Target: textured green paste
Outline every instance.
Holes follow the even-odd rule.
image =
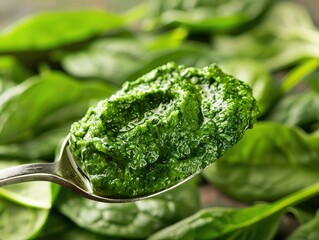
[[[156,69],[132,82],[126,82],[122,89],[108,99],[101,101],[94,107],[90,108],[83,119],[73,124],[71,128],[70,139],[71,150],[80,166],[91,181],[95,193],[102,196],[125,197],[142,196],[165,189],[202,170],[224,154],[226,150],[232,146],[242,138],[244,131],[254,123],[258,114],[258,110],[250,88],[242,82],[224,73],[215,64],[201,69],[195,68],[187,68],[170,63]]]

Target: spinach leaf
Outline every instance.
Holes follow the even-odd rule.
[[[10,88],[21,82],[27,78],[31,76],[31,71],[26,68],[22,65],[15,59],[12,57],[7,56],[4,56],[0,57],[0,93],[1,93]]]
[[[198,66],[195,61],[206,61],[200,65],[208,65],[212,63],[213,57],[208,56],[209,49],[208,45],[202,44],[182,43],[185,37],[185,31],[178,29],[157,37],[144,36],[136,37],[122,37],[103,39],[93,42],[87,49],[73,53],[66,54],[62,61],[62,67],[69,73],[77,77],[86,78],[93,78],[104,79],[119,86],[125,81],[129,81],[134,80],[152,69],[170,61],[174,61],[180,64],[186,64],[188,66]],[[206,58],[210,59],[207,64]]]
[[[128,75],[136,69],[142,61],[145,56],[145,48],[141,42],[134,38],[115,38],[113,39],[103,39],[95,42],[85,50],[69,54],[62,60],[62,65],[65,70],[75,76],[83,78],[94,78],[105,79],[120,86],[124,82]]]
[[[55,211],[51,211],[49,216],[45,224],[40,233],[36,235],[35,239],[56,240],[56,239],[63,240],[68,240],[72,239],[81,240],[120,240],[119,238],[104,236],[106,235],[100,235],[83,229],[78,227],[72,222],[61,214]]]
[[[74,223],[64,216],[56,211],[55,209],[52,209],[45,223],[45,224],[35,238],[36,239],[53,239],[54,236],[56,240],[57,239],[61,239],[56,236],[57,235],[61,233],[67,232],[68,229],[72,229],[75,227]]]
[[[275,200],[319,181],[319,154],[317,149],[318,137],[304,133],[302,130],[277,123],[271,122],[260,122],[255,124],[253,130],[248,130],[241,141],[227,152],[224,156],[211,166],[204,172],[204,177],[210,182],[221,189],[226,193],[234,198],[249,202],[260,200]]]
[[[188,240],[199,239],[203,240],[207,239],[211,240],[216,239],[224,240],[222,239],[244,240],[248,239],[271,240],[274,236],[278,227],[281,216],[286,212],[288,208],[319,194],[319,185],[318,183],[311,186],[275,202],[269,204],[257,205],[245,208],[231,209],[233,208],[212,208],[204,209],[191,216],[176,223],[152,235],[148,238],[149,240],[170,239],[180,240],[178,239]]]
[[[316,216],[312,219],[306,223],[303,224],[290,235],[287,240],[300,240],[304,239],[311,240],[315,240],[319,238],[319,212],[317,212]]]
[[[61,73],[55,72],[45,74],[33,77],[15,87],[9,89],[0,96],[0,144],[6,144],[24,140],[35,136],[37,132],[42,132],[51,126],[45,126],[45,121],[52,116],[55,121],[73,121],[78,118],[82,117],[91,101],[95,99],[100,99],[108,97],[115,89],[114,87],[100,83],[92,82],[81,83]],[[73,106],[79,99],[81,102],[79,113],[76,108],[72,108],[73,111],[58,111],[61,109],[65,109],[69,106]],[[74,116],[75,113],[80,115]]]
[[[216,208],[206,209],[200,211],[194,215],[166,228],[151,236],[148,240],[171,239],[176,239],[191,240],[199,239],[203,240],[207,239],[211,240],[216,239],[261,239],[259,240],[269,239],[269,240],[273,238],[278,227],[280,218],[284,212],[283,210],[272,213],[274,207],[265,206],[264,205],[241,209],[221,208],[220,209]]]
[[[280,99],[266,117],[266,119],[274,121],[282,122],[291,126],[298,126],[303,128],[309,131],[312,131],[316,128],[319,121],[319,110],[318,106],[319,102],[319,93],[317,83],[319,79],[319,76],[316,72],[306,78],[308,85],[305,91],[285,95]],[[314,64],[315,69],[318,67],[319,61],[315,60],[313,61],[311,60],[300,66],[288,73],[288,77],[284,78],[291,82],[291,83],[295,81],[298,82],[300,77],[302,81],[304,76],[310,74],[308,73],[315,70],[310,65],[310,69],[302,69],[307,63]],[[285,85],[285,86],[289,86],[289,83]]]
[[[46,236],[47,235],[43,236],[46,238],[37,238],[35,239],[55,240],[57,239],[62,240],[69,240],[73,239],[78,240],[120,240],[120,238],[109,236],[102,235],[85,230],[85,229],[74,226],[73,227],[65,230],[66,231],[55,233],[54,235]]]
[[[25,183],[21,183],[7,186],[0,188],[0,196],[22,205],[46,209],[50,209],[52,202],[51,187],[51,183],[47,182],[29,182]],[[2,160],[0,163],[2,166]]]
[[[306,129],[312,128],[311,125],[318,123],[319,119],[319,95],[317,91],[309,90],[301,93],[297,93],[283,97],[275,106],[267,116],[268,120],[281,122],[291,126],[297,126],[302,127]]]
[[[308,84],[311,89],[319,93],[319,73],[318,71],[314,71],[314,70],[318,70],[319,66],[317,66],[317,69],[312,69],[312,71],[307,71],[306,77],[307,76],[307,78],[306,79]],[[317,62],[315,63],[319,63],[319,59],[316,59]],[[308,77],[307,75],[309,74],[309,76]]]
[[[159,0],[149,2],[149,17],[144,24],[146,29],[152,29],[167,26],[183,26],[188,28],[193,31],[207,31],[228,32],[239,28],[257,18],[266,8],[271,1],[267,0],[256,1],[248,0],[241,1],[231,0],[224,1],[216,0],[207,1],[205,0],[167,0],[163,1]]]
[[[37,135],[37,136],[31,139],[28,139],[19,143],[12,144],[0,145],[0,158],[15,159],[23,159],[24,161],[29,160],[34,161],[34,159],[39,159],[52,161],[54,158],[54,154],[57,148],[58,143],[66,137],[69,132],[69,128],[70,124],[67,124],[67,126],[57,127],[51,130],[46,131]]]
[[[267,14],[261,23],[251,30],[235,36],[229,36],[223,35],[214,37],[214,47],[218,55],[228,58],[239,57],[250,57],[263,62],[268,69],[273,70],[280,69],[284,67],[289,66],[305,58],[319,58],[319,44],[318,46],[319,33],[318,29],[314,26],[309,14],[302,6],[295,3],[286,1],[287,2],[276,2]]]
[[[179,64],[191,67],[204,67],[209,65],[217,61],[211,50],[207,45],[203,43],[193,42],[186,42],[178,48],[158,51],[154,52],[154,54],[143,64],[133,73],[129,77],[128,75],[127,81],[131,81],[136,79],[144,74],[161,65],[165,64],[170,61],[173,61]]]
[[[115,204],[96,202],[77,196],[70,192],[62,191],[58,198],[57,205],[60,211],[81,227],[101,234],[119,237],[134,238],[143,238],[160,229],[181,219],[194,213],[199,208],[198,195],[195,185],[191,182],[159,196],[143,200],[136,202],[120,204]]]
[[[296,206],[298,207],[291,207],[288,209],[289,213],[293,215],[296,220],[299,224],[303,224],[309,222],[313,217],[314,219],[315,214],[312,212],[299,208],[300,206]],[[302,204],[301,206],[302,206],[306,204]],[[316,199],[315,197],[314,199]]]
[[[37,208],[23,206],[12,202],[2,198],[0,198],[0,225],[1,239],[11,240],[22,239],[29,239],[36,235],[44,224],[46,220],[50,210]]]
[[[10,53],[32,51],[39,51],[51,49],[83,41],[100,35],[104,32],[108,30],[124,26],[125,24],[125,19],[121,16],[101,11],[79,11],[77,12],[60,12],[42,13],[29,17],[10,26],[3,30],[0,34],[0,53]]]
[[[264,66],[260,63],[251,59],[234,59],[236,58],[223,62],[222,61],[220,65],[223,70],[228,73],[245,82],[252,88],[254,97],[257,101],[259,109],[262,114],[266,112],[271,106],[274,101],[275,101],[278,94],[278,88],[277,90],[270,74]]]

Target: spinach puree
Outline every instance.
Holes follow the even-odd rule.
[[[224,154],[226,150],[232,146],[242,138],[244,131],[256,121],[258,110],[250,88],[244,83],[222,72],[215,64],[201,69],[197,68],[186,68],[173,63],[169,63],[156,69],[132,82],[126,82],[120,90],[108,99],[101,101],[94,107],[90,108],[84,118],[72,125],[70,135],[70,147],[79,165],[91,181],[95,193],[102,196],[123,197],[130,197],[146,195],[165,189],[177,183],[191,175],[202,170]]]

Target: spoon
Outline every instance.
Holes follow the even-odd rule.
[[[76,163],[69,147],[69,134],[63,142],[58,160],[53,163],[33,163],[16,166],[0,170],[0,187],[17,183],[33,181],[49,181],[58,184],[75,192],[89,199],[102,202],[115,203],[120,203],[136,201],[151,197],[167,191],[180,185],[191,178],[196,174],[190,176],[177,184],[166,189],[143,196],[128,198],[115,198],[105,197],[94,194],[90,181],[80,168]]]

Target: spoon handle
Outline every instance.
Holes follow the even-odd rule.
[[[74,172],[75,171],[71,169],[67,169],[67,171],[61,172],[61,161],[51,163],[36,163],[20,165],[3,169],[0,170],[0,187],[2,187],[13,184],[34,181],[47,181],[55,183],[65,187],[71,190],[86,196],[89,191],[86,186],[81,180]],[[63,163],[64,166],[67,163]],[[64,177],[66,177],[72,178],[70,179]]]
[[[30,164],[26,164],[7,168],[0,170],[0,187],[17,183],[19,183],[31,181],[47,181],[54,182],[58,183],[58,179],[59,177],[56,172],[57,167],[57,163],[34,163]]]

